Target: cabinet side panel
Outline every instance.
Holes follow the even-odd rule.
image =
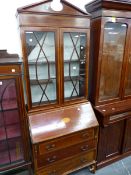
[[[89,69],[89,98],[92,103],[95,104],[97,92],[97,84],[98,64],[99,50],[100,40],[101,24],[101,20],[99,19],[94,19],[96,20],[92,20],[91,25],[91,37],[90,41],[91,39],[90,52]]]

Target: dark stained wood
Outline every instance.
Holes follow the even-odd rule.
[[[50,112],[46,112],[41,114],[30,115],[29,118],[29,124],[31,135],[32,143],[36,143],[40,142],[45,141],[56,138],[61,136],[70,134],[75,132],[80,131],[84,129],[90,128],[98,125],[98,123],[95,117],[95,115],[89,102],[86,104],[81,105],[77,105],[70,107],[64,107]],[[67,124],[66,122],[67,119]]]
[[[40,114],[36,114],[29,116],[29,126],[31,135],[31,139],[33,148],[34,165],[36,174],[41,174],[44,170],[47,171],[49,165],[51,172],[55,166],[58,169],[57,163],[60,162],[59,166],[65,166],[65,168],[60,170],[66,174],[68,171],[72,172],[76,169],[81,168],[81,165],[78,165],[76,159],[80,161],[84,151],[87,156],[89,151],[93,151],[93,155],[90,157],[84,158],[83,161],[84,166],[88,165],[92,165],[95,171],[95,160],[97,147],[98,133],[98,124],[91,106],[89,102],[87,103],[81,104],[68,107],[62,107],[58,109],[46,112]],[[66,167],[66,159],[70,159],[68,161],[72,166]]]
[[[88,28],[90,27],[90,23],[88,19],[89,18],[82,18],[78,16],[77,19],[77,20],[72,16],[63,16],[65,17],[61,16],[51,16],[45,15],[27,14],[29,15],[25,14],[19,14],[19,25],[21,26],[28,27],[26,26],[45,27],[67,27],[74,28],[72,27],[77,28]]]
[[[111,10],[113,9],[123,11],[127,10],[125,11],[130,11],[131,9],[131,2],[127,0],[118,0],[120,1],[114,0],[96,0],[92,1],[85,6],[86,10],[90,13],[92,13],[98,10],[99,10],[103,9],[102,10],[106,9]],[[110,15],[109,13],[108,15]]]
[[[98,78],[98,72],[100,72],[99,63],[101,59],[101,51],[99,50],[101,45],[100,39],[101,37],[101,19],[97,19],[93,22],[92,20],[91,25],[91,37],[90,44],[91,42],[90,49],[90,55],[89,66],[90,64],[89,71],[89,98],[93,104],[96,104],[97,103],[98,86],[99,88],[98,84],[99,82],[97,76]],[[99,57],[100,54],[100,60],[98,59]],[[95,52],[94,50],[95,47]]]
[[[98,154],[97,158],[98,166],[100,162],[105,161],[108,159],[111,159],[109,158],[114,157],[121,154],[122,139],[124,131],[124,121],[120,121],[122,122],[118,122],[113,124],[109,126],[104,128],[100,127],[100,132],[98,148]],[[104,139],[102,138],[100,137],[104,137]]]
[[[98,119],[101,124],[106,126],[107,125],[116,121],[122,120],[126,118],[129,118],[130,114],[131,116],[131,112],[130,108],[131,109],[130,105],[131,103],[131,99],[126,99],[128,100],[123,100],[119,102],[115,102],[110,104],[108,104],[97,106],[94,107],[95,110],[98,115]]]
[[[45,1],[31,5],[18,9],[18,13],[17,18],[19,23],[22,45],[22,49],[24,65],[24,70],[26,86],[28,113],[29,124],[32,148],[32,157],[34,165],[34,173],[38,175],[46,174],[66,174],[80,168],[87,166],[91,166],[93,171],[95,171],[96,167],[97,139],[98,141],[98,123],[91,105],[87,100],[88,94],[88,73],[89,57],[90,35],[90,16],[88,13],[84,12],[63,0],[62,2],[63,6],[63,10],[59,12],[52,11],[50,7],[50,0],[49,1]],[[27,52],[26,47],[26,39],[25,32],[53,32],[55,35],[55,57],[55,61],[54,65],[56,69],[57,95],[56,103],[43,104],[40,106],[33,106],[32,104],[30,80],[29,79],[29,72],[28,55],[33,47],[32,44]],[[72,41],[74,39],[70,36],[73,45],[72,54],[69,58],[69,62],[64,60],[64,33],[70,33],[78,33],[78,36],[73,36],[76,38],[84,33],[86,47],[80,50],[81,56],[77,53],[79,65],[83,59],[86,64],[84,68],[85,70],[84,75],[80,75],[86,82],[82,92],[82,96],[75,98],[71,95],[68,99],[64,97],[64,82],[69,80],[68,75],[64,77],[64,63],[69,64],[72,59],[72,56],[76,50],[76,43]],[[74,76],[71,81],[72,81],[76,78],[74,73]],[[39,52],[37,57],[39,59]],[[82,56],[82,52],[85,54]],[[75,64],[74,60],[72,64]],[[82,64],[81,66],[83,70]]]
[[[9,62],[8,63],[7,62],[4,62],[2,61],[2,64],[3,66],[1,67],[1,69],[0,69],[0,74],[7,74],[10,75],[10,74],[18,74],[21,73],[21,69],[20,66],[16,65],[16,63],[13,63],[11,62],[12,66],[8,66],[9,65]],[[4,60],[5,61],[5,60]],[[7,64],[8,64],[8,65]]]
[[[48,153],[48,152],[57,150],[63,148],[68,147],[72,145],[74,145],[78,143],[82,142],[86,140],[91,140],[97,137],[97,132],[96,134],[93,128],[89,129],[87,129],[75,134],[74,133],[66,136],[62,138],[56,139],[58,140],[54,139],[52,140],[47,142],[47,140],[44,144],[44,142],[39,145],[39,153],[40,155],[44,153]],[[69,141],[70,139],[70,143]]]
[[[64,148],[57,151],[54,151],[47,154],[44,154],[44,151],[42,156],[42,154],[40,155],[39,153],[38,158],[38,167],[42,167],[50,165],[54,163],[63,159],[71,157],[77,154],[81,154],[81,153],[85,152],[85,153],[90,150],[96,148],[97,142],[97,141],[93,139],[93,140],[80,143],[75,145],[75,148],[74,145],[73,145],[69,147]]]
[[[19,54],[10,54],[6,51],[8,50],[0,50],[0,64],[21,64],[21,61],[18,55]]]
[[[100,168],[122,158],[127,156],[131,154],[129,132],[131,113],[131,96],[130,94],[126,96],[125,91],[127,84],[127,77],[130,70],[130,56],[131,32],[131,12],[130,14],[131,6],[131,2],[122,0],[121,1],[109,0],[96,0],[86,5],[86,10],[91,13],[92,17],[91,24],[91,41],[90,60],[89,89],[89,98],[92,103],[94,107],[95,113],[99,122],[100,126],[99,140],[98,145],[98,158],[97,168]],[[107,41],[107,46],[105,47],[106,44],[104,43],[105,25],[110,22],[113,22],[113,18],[115,19],[114,24],[122,24],[127,25],[127,29],[125,37],[125,41],[119,38],[118,46],[122,41],[124,48],[124,53],[119,53],[118,58],[122,56],[121,62],[114,62],[114,65],[112,64],[113,60],[112,54],[117,55],[117,43],[111,48]],[[118,86],[118,91],[116,96],[110,98],[100,99],[100,94],[107,91],[110,92]],[[101,77],[102,73],[104,75],[103,82],[101,81]],[[119,77],[117,74],[121,65],[121,70],[119,73]],[[114,82],[114,75],[116,76]],[[130,83],[128,87],[130,89]],[[102,89],[103,91],[99,91]]]
[[[17,18],[19,23],[21,40],[22,44],[22,50],[24,65],[24,76],[26,87],[27,101],[28,113],[33,113],[37,111],[41,111],[46,110],[53,109],[60,106],[68,105],[87,102],[88,92],[88,84],[86,83],[84,90],[84,95],[82,98],[78,98],[64,101],[64,84],[63,73],[64,69],[63,52],[62,48],[63,46],[63,33],[61,32],[85,32],[87,35],[87,39],[86,46],[87,44],[86,53],[86,59],[85,82],[88,82],[88,73],[89,57],[89,53],[90,31],[89,33],[90,25],[90,15],[87,13],[72,5],[65,1],[62,1],[64,7],[62,11],[58,12],[52,11],[50,8],[50,2],[52,1],[48,0],[50,1],[45,1],[20,8],[18,10]],[[45,104],[33,106],[32,104],[31,91],[31,85],[29,79],[29,72],[28,57],[26,47],[26,43],[25,32],[28,31],[26,32],[35,31],[55,32],[55,47],[56,45],[55,55],[56,59],[54,64],[56,67],[56,72],[57,94],[57,98],[55,103],[49,104]]]
[[[126,126],[125,133],[124,146],[124,152],[126,152],[131,151],[131,118],[130,118],[126,120]],[[131,117],[131,114],[130,115]]]
[[[12,130],[11,132],[15,132],[15,137],[9,138],[9,136],[3,140],[3,142],[9,142],[9,140],[14,139],[19,136],[19,133],[17,133],[17,127],[12,128],[11,127],[12,125],[13,127],[15,122],[20,128],[21,136],[19,139],[21,138],[21,141],[23,145],[22,147],[23,151],[22,153],[24,157],[19,161],[13,162],[8,163],[3,165],[0,165],[0,173],[3,174],[9,172],[7,173],[11,174],[11,172],[17,169],[21,170],[28,169],[31,173],[31,165],[29,151],[29,135],[27,125],[27,120],[25,108],[23,92],[22,79],[21,75],[22,75],[21,65],[22,63],[23,62],[19,61],[19,58],[17,54],[8,54],[7,50],[0,50],[0,81],[2,84],[2,81],[8,81],[10,82],[11,80],[15,81],[15,86],[12,87],[16,89],[8,89],[8,93],[13,93],[13,91],[16,91],[16,100],[15,105],[13,103],[11,107],[11,101],[8,102],[6,108],[7,106],[7,111],[5,107],[2,112],[2,107],[0,107],[0,114],[2,117],[2,113],[4,110],[4,118],[5,116],[7,117],[6,120],[11,120],[12,124],[9,124],[9,125],[6,123],[5,127],[10,127]],[[4,105],[2,103],[2,98],[0,102],[1,104],[0,106]],[[18,115],[18,117],[16,122],[16,118],[15,114]],[[6,160],[6,156],[2,158]],[[2,123],[1,124],[0,122],[0,127],[2,127]],[[15,148],[13,149],[16,149],[16,152],[18,151],[17,148]],[[16,106],[16,102],[17,104],[17,109]],[[9,133],[9,129],[8,130],[8,135]],[[17,111],[16,113],[13,111]],[[0,141],[2,144],[2,140]],[[19,146],[19,142],[18,140],[18,144]],[[2,119],[1,118],[1,123],[2,121]],[[2,150],[1,146],[0,149]],[[6,131],[7,128],[5,128]],[[6,150],[6,148],[3,149]],[[20,148],[18,148],[18,149],[22,149]],[[8,110],[8,114],[7,112]]]
[[[0,50],[0,59],[7,59],[8,58],[12,63],[13,58],[17,59],[18,61],[19,57],[18,54],[9,54],[6,49],[4,50]]]
[[[78,156],[76,156],[66,159],[62,160],[57,163],[55,163],[52,165],[39,171],[38,175],[46,175],[52,173],[57,173],[59,175],[63,174],[63,173],[67,175],[68,174],[72,172],[73,171],[80,170],[78,169],[83,168],[90,165],[94,163],[95,155],[95,151],[93,150],[91,151],[89,151]],[[65,170],[66,168],[67,172],[65,173],[64,169]]]
[[[23,7],[17,9],[18,14],[19,13],[23,12],[24,13],[37,13],[46,14],[46,12],[49,16],[50,14],[57,15],[68,15],[81,16],[79,17],[86,16],[90,16],[89,13],[86,12],[75,6],[64,0],[61,1],[62,6],[63,4],[63,8],[60,12],[59,10],[58,12],[51,9],[51,2],[53,1],[49,0],[44,0],[44,1]]]

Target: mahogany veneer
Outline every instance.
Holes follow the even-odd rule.
[[[100,129],[98,149],[97,164],[98,169],[115,161],[131,154],[131,138],[129,133],[131,133],[130,120],[131,122],[131,48],[130,50],[131,42],[131,2],[127,0],[122,0],[118,1],[114,0],[95,0],[86,5],[86,10],[92,14],[91,25],[91,43],[90,66],[90,81],[89,85],[90,91],[89,98],[93,105],[98,119],[100,124]]]
[[[34,170],[35,174],[44,174],[48,175],[55,174],[67,174],[67,173],[83,167],[91,165],[93,171],[95,171],[97,143],[98,125],[92,108],[87,99],[88,95],[88,76],[89,54],[90,32],[90,15],[84,11],[83,11],[67,2],[63,0],[61,2],[63,6],[62,11],[54,11],[51,7],[51,0],[45,1],[24,7],[18,9],[18,17],[22,47],[24,66],[24,80],[27,99],[27,112],[29,119],[29,124],[32,148],[33,156],[32,160],[34,163]]]
[[[27,118],[25,118],[25,109],[23,96],[23,92],[21,74],[21,66],[22,62],[19,59],[17,54],[8,54],[6,50],[0,50],[0,174],[4,174],[8,172],[11,175],[11,171],[19,169],[28,169],[31,173],[31,164],[29,156],[29,140],[27,126]]]
[[[92,110],[90,103],[76,105],[69,107],[65,107],[40,114],[36,114],[29,116],[29,125],[31,137],[33,157],[34,157],[34,168],[36,174],[51,174],[55,173],[60,175],[63,174],[67,174],[73,171],[86,166],[92,166],[92,171],[95,171],[95,166],[96,162],[95,159],[97,151],[98,127],[98,123]]]

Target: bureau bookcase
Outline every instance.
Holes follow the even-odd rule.
[[[88,95],[88,77],[90,30],[90,16],[88,13],[84,12],[63,0],[61,2],[64,8],[60,11],[55,11],[51,9],[51,5],[52,1],[45,1],[24,7],[18,9],[18,15],[17,15],[19,23],[23,57],[24,67],[24,86],[26,99],[27,113],[29,121],[29,125],[33,156],[32,159],[34,163],[34,173],[38,175],[59,175],[66,174],[86,166],[90,166],[92,171],[95,171],[96,163],[98,124],[94,113],[90,103],[87,99]]]

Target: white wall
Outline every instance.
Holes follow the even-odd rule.
[[[31,4],[36,2],[40,2],[42,0],[12,0],[14,1],[8,0],[3,0],[0,5],[0,49],[7,49],[9,53],[16,53],[20,54],[20,50],[21,50],[19,42],[19,34],[17,28],[17,21],[15,16],[17,8],[20,7]],[[68,0],[66,1],[70,2],[75,5],[82,9],[84,9],[84,5],[91,1],[92,0]]]

